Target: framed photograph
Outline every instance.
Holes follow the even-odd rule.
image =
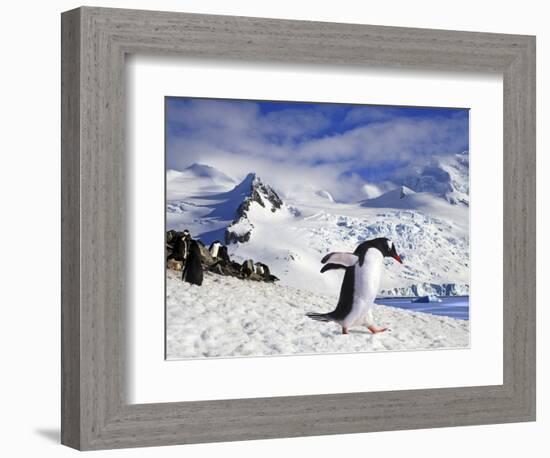
[[[301,102],[166,97],[166,196],[167,202],[166,359],[307,354],[469,347],[469,109],[457,108],[355,105]]]
[[[84,450],[529,421],[535,420],[535,38],[527,36],[82,7],[62,14],[62,444]]]

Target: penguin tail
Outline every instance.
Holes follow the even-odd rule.
[[[329,313],[306,313],[306,316],[316,321],[320,321],[325,322],[332,321],[332,320]]]

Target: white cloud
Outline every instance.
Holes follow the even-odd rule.
[[[456,117],[392,117],[391,107],[385,110],[376,107],[352,108],[340,122],[340,132],[330,133],[332,120],[328,109],[315,109],[315,105],[267,112],[263,113],[256,102],[193,99],[168,106],[169,133],[167,144],[167,168],[182,169],[195,162],[207,163],[239,179],[253,170],[280,190],[288,192],[301,186],[311,186],[327,190],[338,200],[357,200],[364,197],[365,180],[352,171],[361,169],[375,168],[381,164],[395,163],[412,165],[425,163],[435,154],[456,152],[464,145],[465,119]],[[351,125],[368,119],[368,124]],[[370,195],[375,189],[367,186]],[[380,181],[388,180],[384,176]]]

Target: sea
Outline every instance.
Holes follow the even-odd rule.
[[[418,297],[399,297],[379,298],[375,301],[376,303],[419,312],[465,320],[469,320],[469,296],[440,296],[441,302],[414,302]]]

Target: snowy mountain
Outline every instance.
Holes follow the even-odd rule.
[[[401,186],[397,188],[389,191],[377,197],[363,200],[358,203],[363,207],[382,208],[413,208],[419,205],[418,195],[413,191],[405,186]]]
[[[170,200],[186,198],[193,194],[200,193],[207,193],[224,191],[229,189],[236,185],[235,180],[216,169],[207,165],[201,164],[193,164],[182,171],[168,170],[166,176],[167,199]]]
[[[332,196],[328,191],[324,190],[317,190],[315,193],[316,196],[326,199],[331,202],[334,202],[334,198]]]
[[[429,192],[441,196],[450,203],[454,205],[461,204],[469,207],[469,153],[466,151],[458,154],[448,155],[435,158],[428,164],[420,168],[413,169],[411,174],[401,177],[398,181],[403,185],[417,192]]]
[[[236,218],[226,230],[224,239],[226,244],[244,242],[248,242],[255,226],[252,221],[256,222],[272,219],[270,212],[274,213],[281,210],[287,212],[282,201],[274,190],[269,186],[264,184],[254,173],[250,173],[236,189],[240,189],[241,194],[244,198],[236,211]]]
[[[338,270],[320,274],[320,259],[330,251],[353,251],[358,244],[366,240],[383,236],[392,239],[404,261],[403,266],[388,258],[382,282],[382,295],[469,294],[469,253],[467,191],[460,177],[464,170],[458,156],[438,162],[439,171],[445,169],[449,179],[437,181],[433,170],[422,169],[414,186],[400,186],[377,197],[354,203],[338,203],[324,190],[314,190],[292,194],[279,192],[253,173],[247,175],[239,184],[221,172],[207,166],[189,168],[173,174],[178,179],[168,179],[167,229],[189,229],[193,237],[201,239],[207,244],[215,240],[226,241],[231,258],[241,262],[247,259],[258,260],[268,265],[272,273],[281,279],[280,284],[333,296],[338,295],[343,273]],[[446,180],[451,189],[441,185]],[[179,172],[185,174],[185,179],[180,178]]]

